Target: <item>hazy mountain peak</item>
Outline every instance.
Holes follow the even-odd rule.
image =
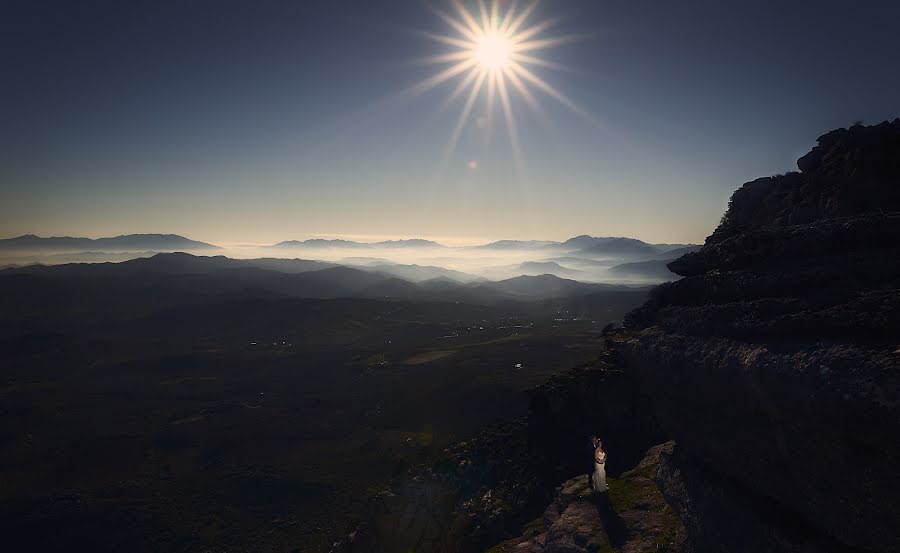
[[[431,240],[421,239],[400,239],[398,240],[388,240],[375,243],[375,245],[393,247],[444,247],[443,245]]]
[[[556,246],[560,244],[560,242],[539,240],[500,240],[479,246],[476,247],[486,249],[517,249],[540,248],[551,246]]]
[[[290,240],[279,242],[268,247],[341,247],[364,248],[377,248],[382,247],[391,248],[414,247],[445,247],[442,245],[433,241],[422,239],[408,239],[390,240],[368,243],[359,242],[343,239],[328,239],[315,238],[303,240]]]

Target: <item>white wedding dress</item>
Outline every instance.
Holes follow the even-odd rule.
[[[605,492],[609,489],[606,480],[606,473],[605,468],[606,454],[602,453],[599,457],[603,462],[597,462],[597,456],[595,456],[594,463],[594,471],[592,477],[593,489],[598,492]]]

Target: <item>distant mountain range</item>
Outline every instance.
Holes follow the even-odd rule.
[[[443,245],[433,241],[421,239],[390,240],[372,243],[364,243],[340,239],[310,239],[302,241],[294,240],[283,241],[267,247],[276,248],[443,248]]]
[[[636,256],[653,257],[674,250],[700,247],[692,244],[651,244],[637,239],[625,237],[595,237],[587,235],[581,235],[569,239],[563,242],[531,240],[524,241],[512,240],[503,240],[475,247],[480,249],[501,250],[513,251],[518,250],[551,250],[581,255],[589,258],[594,257],[632,257]]]
[[[131,234],[113,237],[93,239],[81,237],[42,237],[34,235],[26,235],[0,240],[0,250],[88,252],[141,251],[155,251],[164,252],[221,249],[217,246],[172,234]],[[649,257],[675,250],[696,247],[691,244],[650,244],[637,239],[624,237],[596,237],[580,235],[561,242],[537,240],[500,240],[471,248],[490,250],[552,250],[579,254],[588,257],[643,255]],[[341,239],[315,239],[287,240],[266,247],[280,249],[337,249],[446,248],[446,246],[432,240],[420,239],[389,240],[370,243]]]
[[[355,281],[370,283],[365,296],[439,297],[456,301],[484,301],[475,290],[450,289],[457,285],[485,284],[487,280],[502,281],[521,276],[535,277],[547,275],[583,283],[609,282],[613,283],[648,284],[677,279],[665,266],[669,261],[696,250],[700,246],[679,244],[650,244],[634,238],[580,235],[561,242],[533,240],[502,240],[479,246],[448,247],[432,240],[410,239],[365,243],[342,239],[291,240],[264,247],[273,254],[262,259],[242,260],[220,256],[193,259],[154,256],[152,261],[135,259],[176,252],[201,253],[222,249],[214,245],[171,234],[133,234],[104,238],[22,236],[0,240],[0,256],[5,265],[27,266],[35,264],[134,262],[115,270],[125,271],[132,267],[153,272],[178,271],[195,274],[218,270],[242,271],[247,275],[259,270],[271,270],[283,275],[339,268],[376,275],[395,281],[367,280],[361,276]],[[356,286],[336,291],[323,284],[310,287],[327,296],[361,292]],[[282,283],[276,286],[268,283],[265,289],[294,294],[294,285]],[[420,253],[439,249],[450,255],[429,256]],[[332,252],[345,252],[351,255],[336,262]],[[473,271],[468,273],[441,266],[445,264]],[[515,263],[491,265],[508,257]],[[409,261],[427,258],[429,263],[414,264]],[[307,259],[286,259],[290,257],[302,257]],[[429,282],[443,280],[450,283]],[[475,253],[478,259],[469,259]],[[329,261],[311,261],[317,258]]]
[[[6,239],[0,239],[0,250],[39,251],[79,251],[83,252],[98,251],[164,251],[206,250],[221,249],[214,245],[189,239],[182,236],[170,234],[133,234],[113,237],[93,239],[80,237],[41,237],[34,235],[27,235]]]
[[[450,278],[454,272],[415,282],[391,274],[412,271],[410,278],[422,278],[434,268],[411,266],[387,267],[385,271],[370,267],[361,269],[308,260],[264,259],[240,260],[222,256],[200,257],[184,253],[162,253],[154,256],[117,263],[71,264],[47,266],[38,265],[0,270],[0,280],[3,284],[32,286],[31,279],[39,280],[64,278],[71,283],[84,282],[95,288],[136,286],[144,289],[177,290],[181,293],[204,296],[227,293],[256,291],[259,295],[326,299],[347,297],[379,299],[390,298],[407,300],[460,302],[486,305],[504,301],[530,301],[585,296],[599,293],[636,291],[642,288],[603,284],[589,284],[561,278],[551,275],[521,276],[500,281],[459,282]],[[425,269],[425,273],[416,272],[415,268]]]
[[[650,244],[637,239],[625,237],[594,237],[587,235],[579,235],[563,242],[539,240],[502,240],[470,247],[474,249],[502,251],[543,250],[578,253],[587,256],[613,256],[626,257],[640,255],[651,257],[671,250],[698,247],[691,244]],[[444,248],[448,247],[434,241],[421,239],[392,240],[370,243],[357,242],[343,239],[310,239],[301,241],[295,240],[284,241],[267,247],[276,248],[360,248]]]

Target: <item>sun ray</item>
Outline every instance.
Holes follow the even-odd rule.
[[[462,61],[470,59],[472,57],[471,53],[464,51],[456,51],[443,54],[418,58],[412,60],[413,63],[424,64],[435,64],[448,63],[454,61]]]
[[[486,136],[486,140],[489,144],[492,136],[494,116],[494,109],[497,85],[496,84],[497,78],[496,73],[491,72],[488,81],[486,114],[485,118]]]
[[[504,114],[511,147],[513,152],[514,162],[520,177],[525,174],[524,166],[516,121],[515,117],[513,113],[504,79],[497,78],[497,86],[501,104]]]
[[[463,80],[459,82],[457,86],[445,100],[439,109],[443,110],[445,108],[449,105],[464,92],[469,85],[477,78],[486,73],[483,69],[476,67],[475,66]]]
[[[484,70],[479,69],[472,73],[474,76],[477,72],[477,79],[472,88],[457,122],[446,149],[442,165],[446,166],[455,149],[462,131],[468,119],[473,107],[475,101],[482,87],[487,74]]]
[[[450,51],[424,58],[426,63],[449,64],[434,75],[407,88],[407,94],[420,94],[455,78],[460,78],[440,107],[439,112],[455,102],[461,95],[466,94],[459,116],[454,125],[443,158],[444,169],[456,149],[466,125],[472,120],[476,101],[484,101],[484,111],[477,112],[477,125],[483,132],[486,145],[491,143],[495,119],[495,104],[499,101],[518,175],[525,179],[523,149],[512,95],[519,97],[545,126],[552,126],[539,98],[545,94],[585,120],[599,125],[596,119],[540,76],[533,72],[532,67],[559,70],[573,70],[554,61],[546,60],[532,52],[585,38],[578,35],[544,37],[543,33],[558,23],[560,18],[547,19],[534,23],[529,21],[540,0],[511,0],[508,8],[500,6],[502,0],[475,0],[468,9],[461,0],[449,0],[452,9],[446,11],[439,9],[431,10],[453,31],[451,36],[426,31],[420,34],[449,47]]]
[[[576,104],[541,78],[535,75],[517,62],[511,62],[510,69],[567,107],[576,111],[580,110]]]
[[[530,4],[522,11],[516,19],[511,22],[509,26],[504,30],[508,37],[516,34],[519,28],[528,18],[537,6],[540,0],[532,0]]]
[[[484,35],[484,30],[482,26],[478,24],[474,17],[471,14],[465,7],[460,0],[453,0],[453,4],[457,12],[463,20],[469,27],[475,35],[479,38]]]
[[[527,80],[547,94],[555,99],[574,113],[586,119],[596,125],[603,126],[592,115],[584,110],[573,101],[557,90],[551,85],[516,62],[512,62],[509,67],[520,76]]]
[[[491,4],[490,27],[493,32],[497,32],[499,28],[499,9],[498,2],[495,0]]]
[[[505,71],[505,75],[516,90],[525,100],[528,106],[533,112],[545,131],[554,137],[558,136],[557,129],[550,118],[537,99],[522,80],[508,67]]]
[[[545,60],[544,59],[516,52],[512,52],[508,57],[512,60],[537,66],[562,71],[568,71],[572,72],[577,71],[573,68],[553,61]]]
[[[478,63],[473,59],[468,59],[447,68],[439,73],[429,78],[423,80],[407,88],[404,92],[408,94],[417,95],[421,94],[437,86],[459,74]]]
[[[459,48],[460,50],[465,51],[469,50],[475,47],[477,43],[460,39],[426,31],[415,31],[416,33],[435,41]]]
[[[501,20],[497,31],[505,36],[508,36],[507,31],[518,4],[518,0],[512,0],[509,7],[504,15]]]
[[[507,68],[504,71],[504,76],[522,96],[530,107],[541,117],[545,117],[545,113],[537,100],[533,94],[515,73],[511,69]]]
[[[481,19],[481,27],[485,34],[490,33],[493,29],[490,24],[490,18],[487,7],[484,0],[478,0],[478,6]]]
[[[467,27],[442,10],[432,7],[432,11],[454,29],[462,35],[474,42],[478,41],[480,37],[477,31]]]
[[[553,18],[518,32],[510,39],[514,45],[525,41],[545,31],[555,25],[559,23],[560,19],[558,18]]]
[[[520,52],[546,48],[557,46],[563,44],[581,41],[592,38],[590,35],[577,35],[573,34],[543,39],[539,39],[517,43],[512,46],[513,52]]]

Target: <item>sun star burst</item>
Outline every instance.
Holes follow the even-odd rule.
[[[545,117],[534,91],[543,93],[584,118],[591,119],[590,115],[536,73],[534,67],[559,69],[563,66],[539,57],[539,51],[579,38],[571,35],[545,38],[541,35],[557,21],[551,20],[534,23],[528,22],[540,0],[533,0],[523,7],[524,2],[512,1],[501,11],[501,0],[492,0],[489,7],[484,0],[478,0],[476,13],[471,12],[460,0],[451,0],[453,14],[433,7],[433,12],[448,25],[454,34],[422,33],[435,41],[450,48],[447,52],[428,58],[428,62],[444,66],[434,75],[418,83],[411,88],[412,93],[423,93],[452,79],[460,80],[449,96],[448,103],[467,92],[465,102],[445,153],[445,163],[454,151],[462,131],[472,112],[475,102],[481,97],[486,103],[485,127],[490,131],[495,103],[500,104],[517,168],[521,171],[523,162],[515,115],[510,97],[515,92],[541,117]]]
[[[481,36],[474,49],[473,55],[480,67],[485,70],[502,70],[507,67],[510,61],[510,55],[512,48],[512,43],[507,37],[496,32],[492,32]]]

